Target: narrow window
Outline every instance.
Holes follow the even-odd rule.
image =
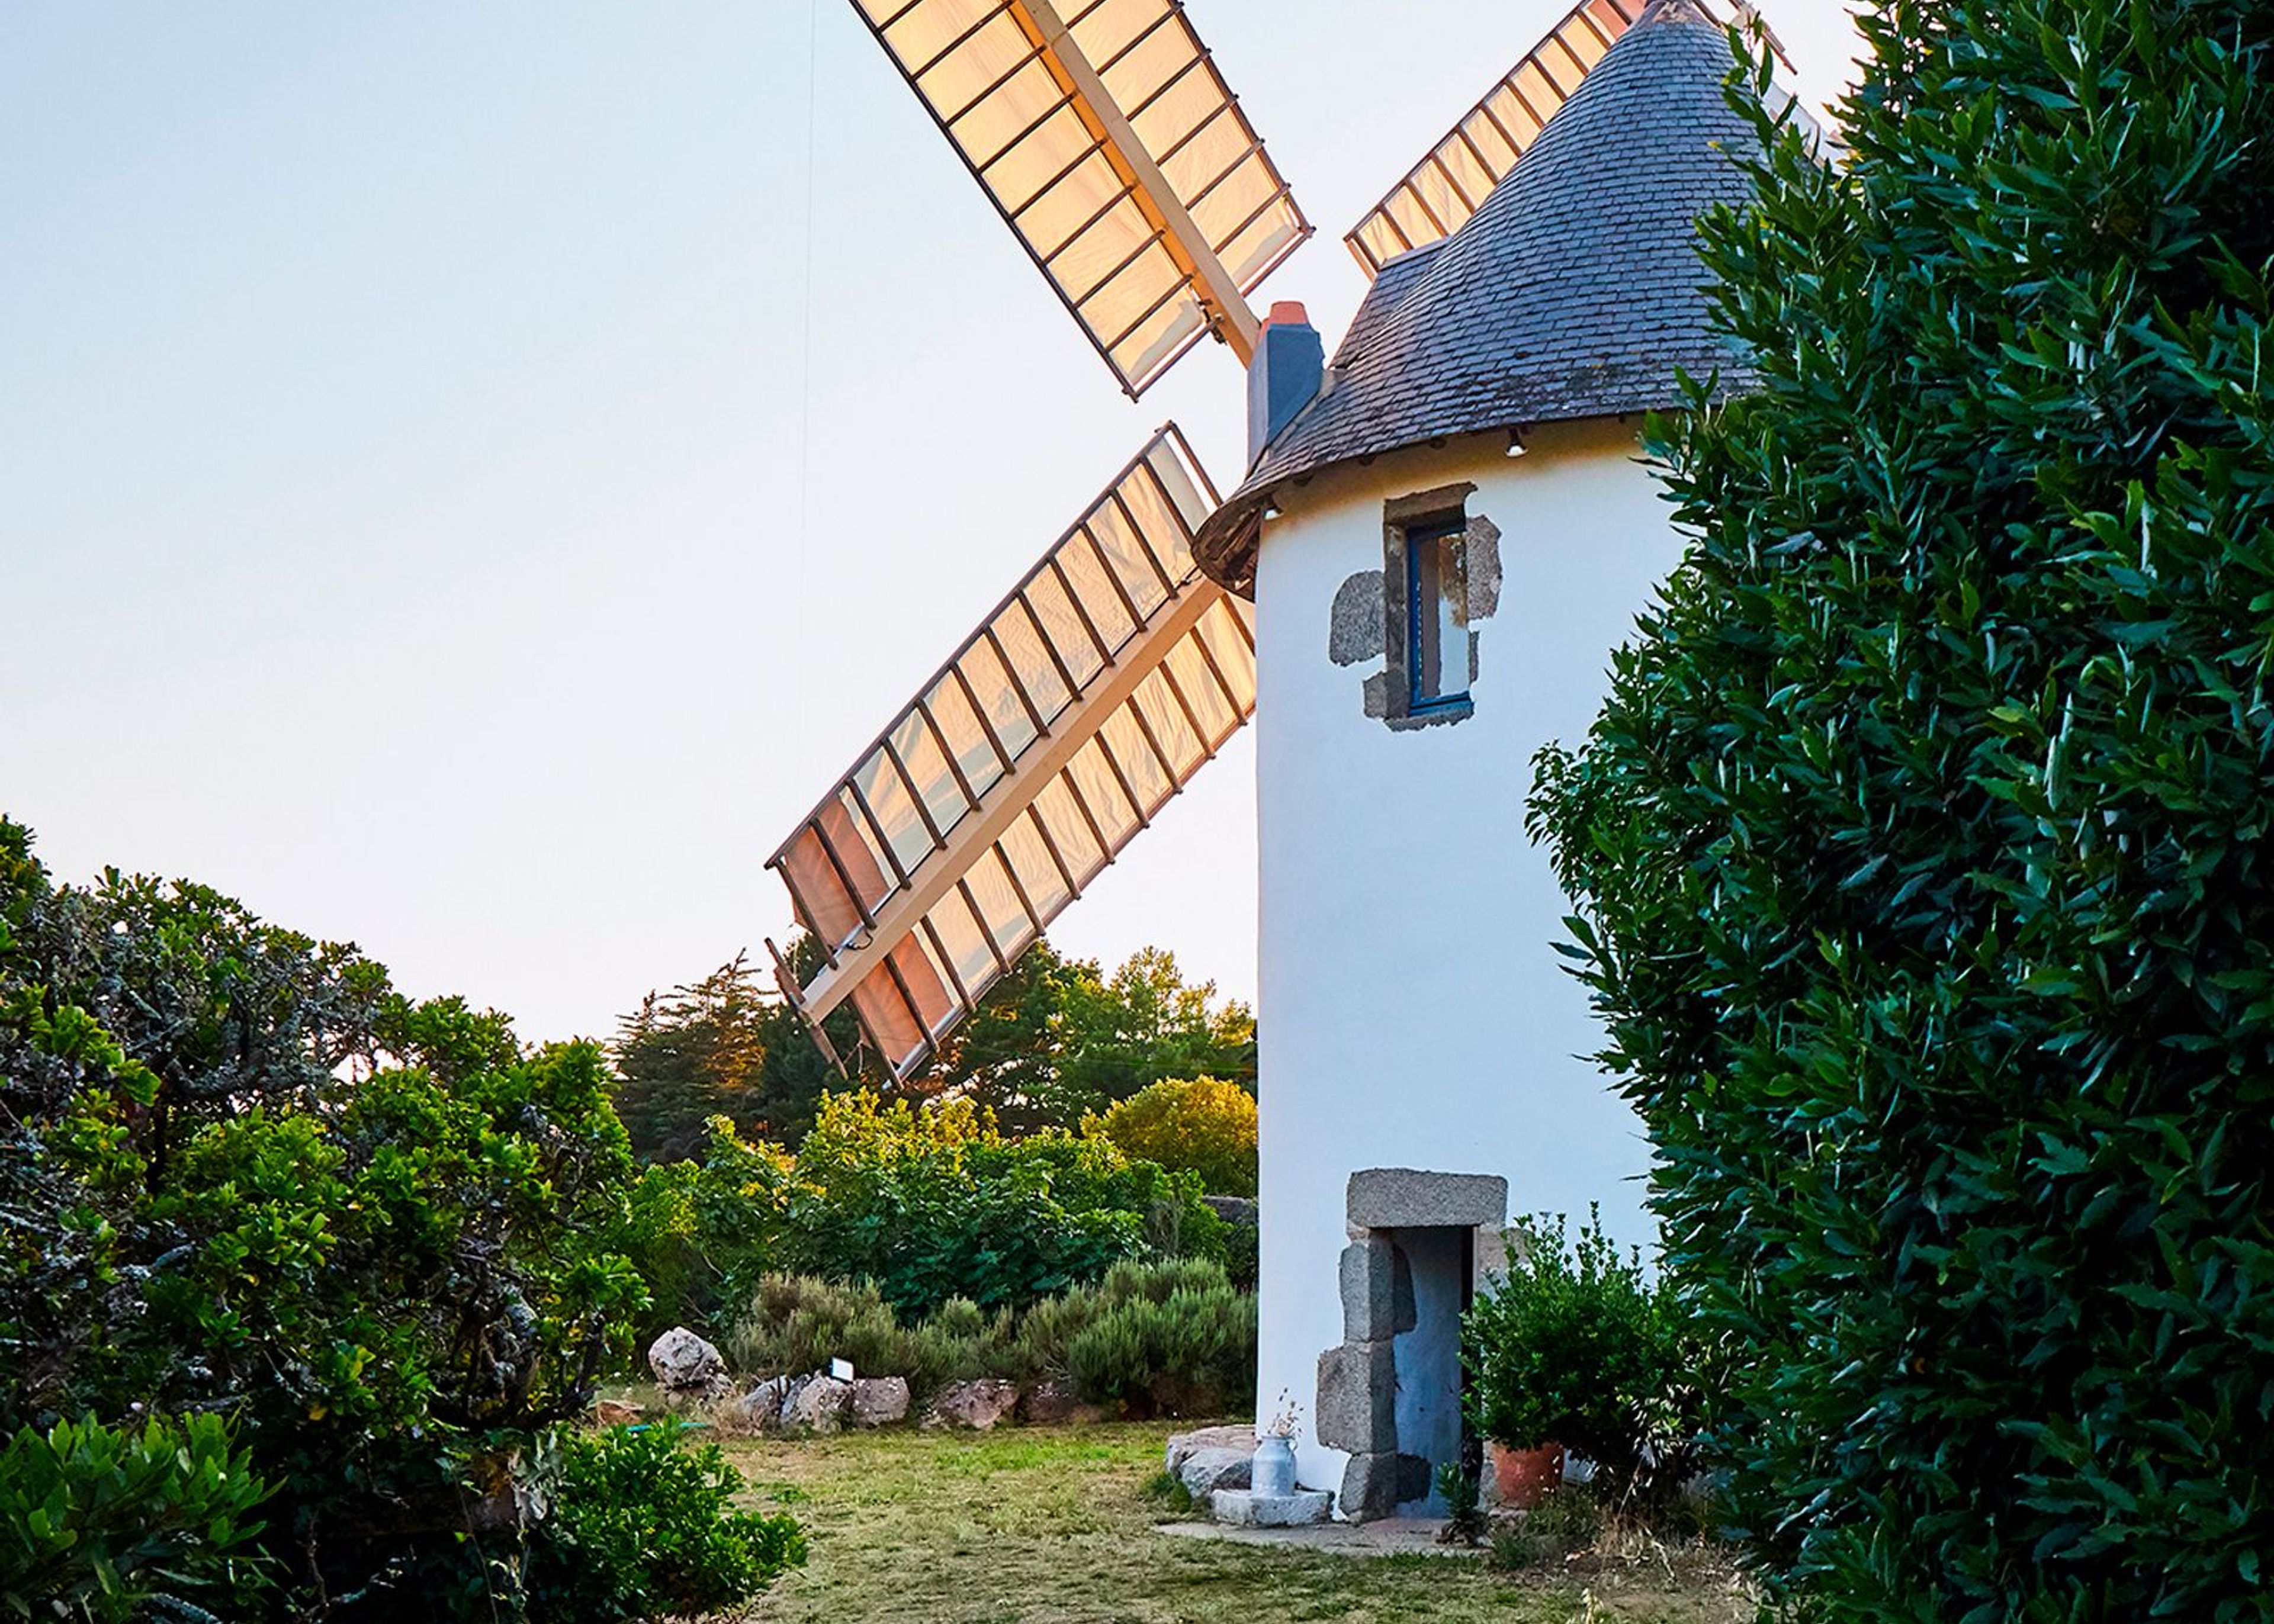
[[[1385,660],[1377,694],[1370,692],[1368,714],[1380,716],[1393,731],[1462,721],[1472,714],[1471,674],[1475,637],[1470,624],[1471,521],[1465,508],[1475,486],[1462,483],[1393,498],[1384,504],[1382,629]],[[1485,570],[1493,573],[1492,554],[1483,553]]]
[[[1470,642],[1465,520],[1456,519],[1409,529],[1405,536],[1407,688],[1411,712],[1418,713],[1464,703],[1470,698]]]

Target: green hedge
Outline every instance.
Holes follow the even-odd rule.
[[[1756,209],[1705,231],[1725,324],[1753,350],[1759,391],[1662,430],[1679,515],[1698,542],[1615,668],[1615,694],[1577,756],[1547,756],[1534,812],[1580,905],[1579,945],[1629,1090],[1655,1136],[1671,1267],[1731,1350],[1736,1405],[1719,1442],[1764,1575],[1832,1620],[2230,1620],[2274,1618],[2274,13],[2256,0],[1948,0],[1864,11],[1873,56],[1834,169],[1781,139]]]

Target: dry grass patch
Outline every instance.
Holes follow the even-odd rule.
[[[1168,1424],[1017,1430],[983,1435],[899,1431],[808,1440],[751,1440],[725,1445],[749,1483],[753,1505],[794,1511],[811,1542],[808,1567],[779,1581],[749,1616],[782,1624],[896,1620],[915,1624],[1215,1624],[1238,1618],[1462,1624],[1559,1624],[1592,1619],[1629,1624],[1733,1624],[1750,1617],[1722,1565],[1705,1560],[1588,1561],[1585,1573],[1501,1574],[1480,1560],[1434,1556],[1363,1558],[1170,1538],[1155,1530],[1171,1515],[1141,1492],[1159,1469]]]

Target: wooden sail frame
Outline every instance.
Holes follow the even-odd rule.
[[[1371,280],[1389,259],[1450,236],[1476,211],[1597,64],[1647,9],[1651,0],[1581,0],[1528,52],[1346,233],[1344,242]],[[1720,0],[1710,11],[1741,26],[1758,30],[1781,58],[1783,47],[1747,0]]]
[[[1255,688],[1251,610],[1201,575],[1190,553],[1193,535],[1218,499],[1180,431],[1165,425],[921,689],[767,861],[787,885],[798,917],[822,950],[823,964],[802,985],[777,954],[784,990],[817,1034],[824,1017],[849,1000],[875,1051],[901,1077],[921,1065],[1019,958],[1253,715]]]
[[[1208,333],[1224,338],[1246,365],[1258,326],[1245,297],[1313,231],[1178,0],[1078,0],[1063,10],[1051,0],[854,0],[857,9],[1035,263],[1133,399]]]

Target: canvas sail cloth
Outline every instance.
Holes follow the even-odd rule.
[[[1254,326],[1243,297],[1307,237],[1311,229],[1176,0],[1071,0],[1061,8],[1042,0],[854,0],[870,27],[1131,396],[1136,396],[1213,326],[1227,325],[1243,345]]]
[[[1518,62],[1344,238],[1370,279],[1390,259],[1452,235],[1473,214],[1604,55],[1642,15],[1653,0],[1581,0],[1534,49]],[[1747,0],[1719,0],[1715,7],[1693,0],[1706,16],[1762,30],[1773,48],[1782,50]]]
[[[871,1044],[899,1076],[915,1069],[1049,925],[1254,713],[1255,686],[1250,609],[1199,575],[1189,545],[1217,498],[1179,432],[1166,425],[1021,581],[768,861],[787,884],[800,920],[825,950],[825,965],[804,986],[784,986],[811,1026],[848,997]]]

